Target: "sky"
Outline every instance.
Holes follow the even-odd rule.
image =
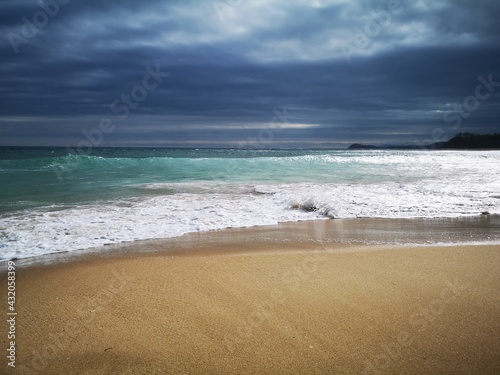
[[[64,146],[85,149],[114,146],[155,147],[344,148],[352,143],[421,145],[446,140],[461,132],[492,133],[500,130],[500,0],[291,0],[287,1],[269,0],[121,0],[3,0],[0,4],[0,146]]]

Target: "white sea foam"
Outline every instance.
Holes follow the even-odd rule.
[[[217,184],[210,184],[200,191],[199,184],[184,184],[183,188],[189,192],[148,198],[123,200],[105,205],[90,205],[48,212],[33,212],[5,217],[0,224],[3,239],[2,258],[21,257],[86,248],[106,244],[143,239],[175,237],[189,232],[205,231],[230,227],[245,227],[257,225],[269,225],[287,221],[310,220],[325,217],[345,218],[364,217],[402,218],[417,217],[455,217],[467,215],[478,215],[484,211],[500,214],[500,199],[495,196],[500,186],[492,183],[485,185],[470,184],[467,188],[443,182],[434,183],[423,181],[416,183],[403,184],[397,183],[365,184],[308,184],[260,185],[228,186]],[[163,184],[164,189],[181,190],[176,184]],[[310,207],[313,213],[292,207]]]

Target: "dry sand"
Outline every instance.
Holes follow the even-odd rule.
[[[0,366],[0,373],[11,374],[500,374],[500,246],[405,247],[320,244],[296,240],[286,243],[263,237],[261,229],[248,229],[244,238],[223,233],[224,241],[218,241],[215,235],[192,236],[180,251],[174,252],[178,245],[153,245],[160,250],[170,246],[170,250],[110,257],[99,254],[64,263],[19,267],[17,271],[17,357],[15,369],[8,367],[5,355]],[[7,348],[7,325],[5,321],[0,327],[2,347]],[[7,310],[6,287],[0,303]],[[1,285],[7,285],[6,276],[2,270]]]

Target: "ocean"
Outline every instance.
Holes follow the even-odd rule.
[[[381,151],[311,150],[178,149],[110,148],[93,149],[91,155],[72,153],[64,148],[0,148],[0,260],[82,249],[128,241],[177,237],[186,233],[207,231],[225,228],[276,224],[282,222],[339,218],[450,218],[478,216],[486,212],[493,216],[500,215],[500,151]]]

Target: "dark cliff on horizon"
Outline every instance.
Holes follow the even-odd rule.
[[[402,146],[386,146],[384,147],[371,145],[357,144],[352,144],[347,150],[419,150],[423,149],[432,150],[500,150],[500,133],[480,135],[482,134],[460,133],[451,139],[445,142],[439,142],[422,146],[414,146],[410,145]]]

